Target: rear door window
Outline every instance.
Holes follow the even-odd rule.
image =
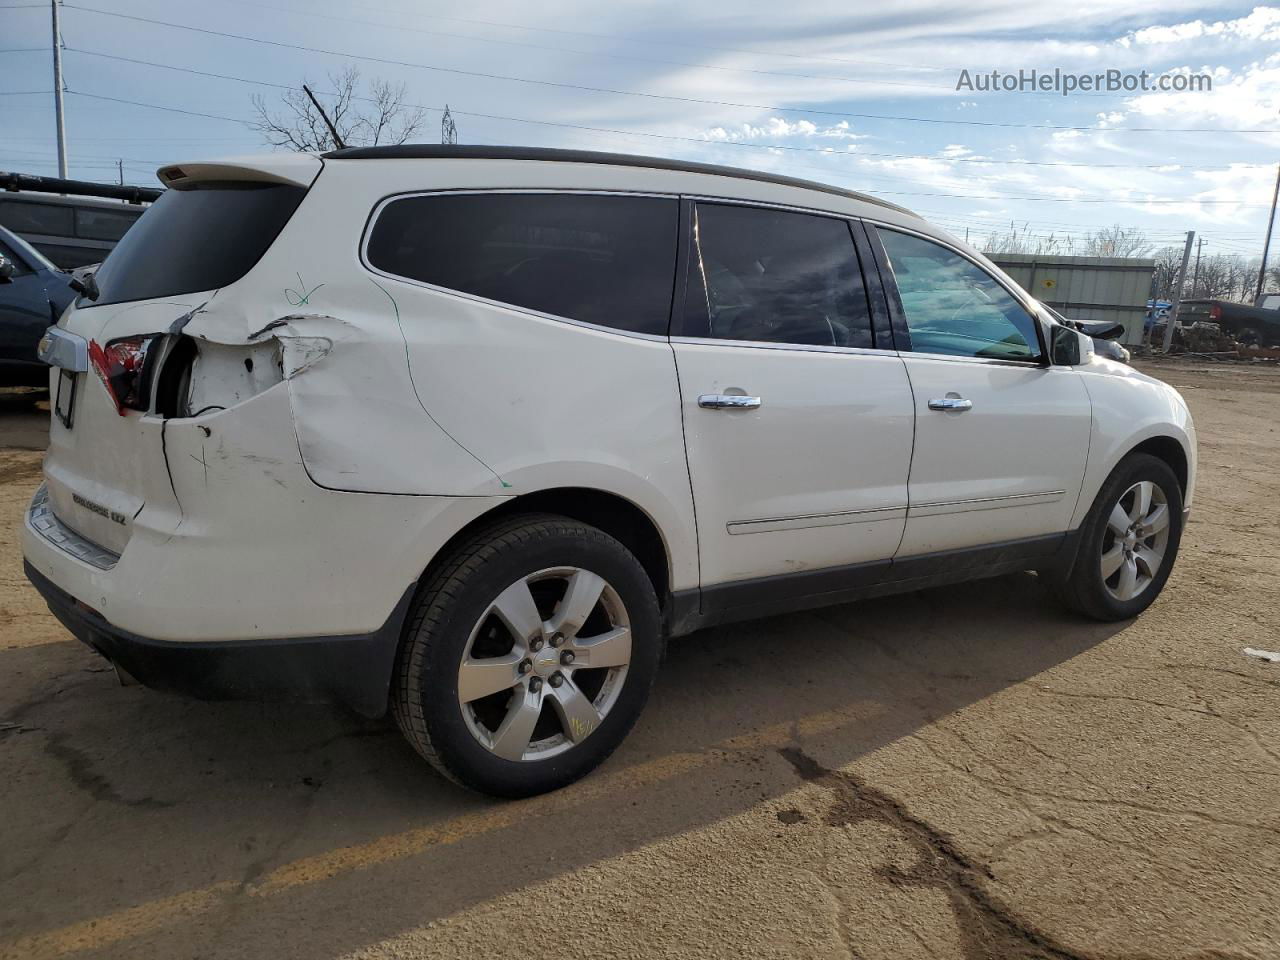
[[[842,219],[774,209],[700,202],[696,207],[695,227],[685,304],[683,335],[720,339],[825,346],[871,348],[873,344],[871,322],[861,269],[848,223]]]
[[[666,335],[676,266],[679,207],[675,198],[574,194],[493,194],[427,194],[392,200],[380,211],[369,237],[365,256],[370,266],[393,275],[572,320],[646,334]]]
[[[239,280],[260,259],[299,205],[307,189],[299,186],[256,182],[209,182],[165,191],[117,243],[95,276],[101,294],[96,303],[81,299],[82,307],[177,295],[216,289]]]

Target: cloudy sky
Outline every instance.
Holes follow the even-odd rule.
[[[1111,223],[1140,227],[1160,246],[1194,228],[1206,238],[1206,252],[1258,254],[1280,150],[1280,6],[1160,0],[1116,0],[851,3],[742,2],[733,4],[563,2],[415,3],[397,0],[66,0],[62,16],[71,176],[114,181],[119,158],[127,181],[149,184],[160,163],[261,151],[261,136],[246,127],[254,92],[272,98],[306,78],[319,90],[333,89],[325,75],[354,63],[369,77],[405,84],[408,101],[431,108],[420,140],[439,140],[439,105],[451,105],[462,142],[572,147],[679,157],[783,172],[877,193],[975,238],[1013,223],[1033,235],[1078,235]],[[0,169],[55,173],[48,1],[0,0]],[[1210,74],[1213,92],[1076,94],[957,91],[959,75],[1034,69],[1091,74],[1108,70]]]

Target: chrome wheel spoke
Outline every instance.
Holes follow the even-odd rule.
[[[575,636],[594,610],[600,599],[606,584],[602,577],[585,570],[577,570],[569,577],[566,591],[549,623],[550,632],[563,634],[569,637]]]
[[[1133,487],[1135,493],[1133,506],[1129,514],[1129,519],[1133,522],[1138,522],[1150,512],[1154,485],[1151,481],[1141,481]]]
[[[598,636],[574,641],[571,648],[575,657],[573,667],[586,668],[615,667],[629,664],[631,657],[631,633],[628,627],[618,627]]]
[[[1120,569],[1120,577],[1115,592],[1121,601],[1130,599],[1137,594],[1138,570],[1136,561],[1131,557],[1125,557]]]
[[[529,747],[534,730],[541,713],[542,693],[532,691],[525,685],[517,690],[502,722],[493,734],[491,748],[495,754],[507,760],[520,761]]]
[[[1123,546],[1118,540],[1113,547],[1102,555],[1101,562],[1102,578],[1107,580],[1119,569],[1125,557]]]
[[[474,659],[466,657],[459,668],[458,693],[460,702],[465,704],[513,687],[520,681],[519,664],[522,658],[517,651],[502,657]]]
[[[1161,504],[1154,507],[1141,521],[1143,537],[1148,537],[1165,530],[1169,524],[1169,509],[1167,504]]]
[[[1129,516],[1119,502],[1113,508],[1108,519],[1108,526],[1117,537],[1123,537],[1127,532],[1132,522]]]
[[[594,705],[570,679],[566,679],[559,687],[550,688],[553,708],[561,721],[565,736],[576,743],[586,738],[599,726],[601,715]]]
[[[1163,557],[1161,553],[1151,549],[1139,547],[1134,553],[1134,557],[1140,572],[1145,574],[1150,579],[1154,579],[1156,573],[1160,567]]]
[[[522,580],[513,584],[501,593],[493,604],[492,611],[511,632],[518,644],[523,645],[542,634],[543,622],[539,613],[527,581]]]

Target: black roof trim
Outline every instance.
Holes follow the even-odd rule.
[[[0,173],[0,189],[10,192],[33,192],[124,200],[132,204],[156,201],[163,193],[162,189],[134,186],[124,186],[42,176],[8,171]]]
[[[322,155],[324,159],[343,160],[370,159],[487,159],[585,163],[640,167],[730,177],[764,182],[810,190],[875,204],[918,218],[917,214],[901,206],[870,195],[817,182],[747,169],[665,158],[580,150],[509,146],[414,144],[367,147],[349,147],[328,152]]]

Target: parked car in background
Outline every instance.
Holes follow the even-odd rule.
[[[1280,345],[1280,309],[1270,309],[1263,305],[1270,302],[1269,297],[1280,301],[1280,296],[1273,294],[1264,294],[1256,305],[1243,304],[1217,299],[1200,298],[1183,300],[1178,308],[1177,321],[1184,329],[1198,323],[1216,323],[1222,332],[1228,334],[1242,344],[1266,347]]]
[[[153,188],[108,185],[11,173],[0,173],[0,225],[21,236],[59,268],[70,269],[101,262],[161,191]]]
[[[0,227],[0,387],[45,387],[49,381],[49,366],[37,357],[37,346],[48,327],[55,322],[75,296],[68,284],[70,276],[59,269],[29,244],[5,228]]]
[[[546,149],[406,145],[187,163],[158,171],[168,187],[45,341],[56,390],[44,479],[25,517],[26,574],[69,630],[141,682],[207,697],[336,701],[373,716],[390,710],[413,748],[450,778],[488,793],[515,797],[561,787],[594,769],[623,740],[650,695],[666,639],[712,625],[1030,569],[1074,612],[1109,622],[1139,615],[1160,593],[1172,569],[1196,480],[1196,432],[1185,402],[1173,387],[1094,354],[1089,338],[1056,320],[984,256],[908,210],[864,194],[772,174],[654,158]],[[779,658],[812,657],[803,646],[776,650]]]

